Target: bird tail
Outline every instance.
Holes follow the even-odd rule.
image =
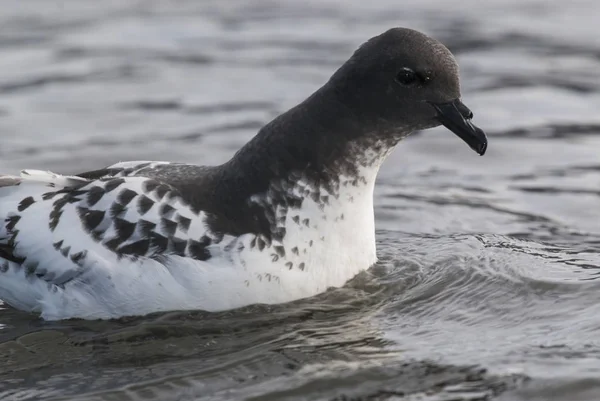
[[[67,188],[76,188],[84,185],[90,181],[81,177],[71,176],[64,176],[47,171],[33,170],[22,170],[19,176],[7,175],[0,175],[0,244],[9,236],[11,221],[19,218],[18,216],[27,209],[30,205],[44,197],[44,194],[53,192]]]

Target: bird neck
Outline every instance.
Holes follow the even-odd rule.
[[[350,176],[358,174],[360,169],[381,162],[398,140],[392,135],[387,138],[377,122],[359,114],[341,100],[342,95],[326,85],[302,103],[276,118],[268,124],[232,158],[227,167],[235,174],[240,174],[247,178],[252,177],[252,182],[265,186],[274,179],[288,179],[290,175],[305,175],[309,179],[321,182],[335,180],[341,175]],[[251,192],[260,192],[260,188],[257,188]]]
[[[398,139],[386,138],[374,122],[357,114],[340,100],[337,93],[326,86],[301,103],[268,124],[228,162],[221,166],[220,173],[216,178],[213,195],[216,203],[228,205],[230,216],[221,216],[221,221],[237,222],[226,225],[224,231],[230,231],[235,227],[244,227],[240,231],[255,232],[276,237],[285,236],[285,228],[277,225],[278,213],[286,214],[288,209],[298,208],[308,196],[323,209],[328,208],[327,199],[339,197],[342,187],[349,186],[356,188],[356,196],[369,197],[372,203],[372,188],[380,165],[396,143]]]

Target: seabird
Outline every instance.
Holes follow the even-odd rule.
[[[122,162],[101,169],[67,176],[36,170],[23,170],[19,176],[0,176],[0,291],[0,299],[21,310],[40,313],[47,321],[68,318],[105,319],[162,311],[195,309],[220,311],[257,303],[276,304],[316,295],[331,287],[337,287],[376,262],[373,202],[373,188],[379,167],[397,143],[414,131],[444,125],[482,156],[488,144],[484,132],[470,122],[474,114],[461,101],[457,63],[449,50],[436,40],[411,29],[394,28],[363,43],[323,86],[298,105],[268,123],[226,163],[214,167],[179,163],[142,161]]]

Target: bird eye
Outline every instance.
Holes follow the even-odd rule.
[[[409,68],[403,68],[396,76],[396,81],[403,85],[409,86],[416,82],[418,79],[417,75],[414,71]]]

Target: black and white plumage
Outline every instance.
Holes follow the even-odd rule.
[[[210,167],[164,162],[123,162],[98,170],[70,176],[25,169],[19,177],[0,176],[0,215],[5,220],[0,229],[0,298],[20,309],[40,312],[44,318],[107,318],[178,309],[224,310],[254,303],[279,303],[317,294],[332,286],[339,286],[376,261],[373,212],[373,188],[379,166],[395,145],[412,131],[444,124],[482,155],[487,145],[484,133],[469,122],[473,115],[460,100],[458,69],[453,56],[442,44],[414,30],[395,28],[366,42],[332,77],[329,82],[302,103],[270,122],[226,164]]]

